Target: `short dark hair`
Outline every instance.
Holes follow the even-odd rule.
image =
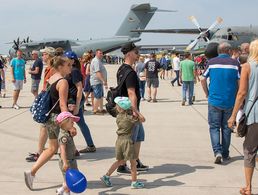
[[[187,58],[192,55],[188,52],[187,51],[184,55],[186,59]]]

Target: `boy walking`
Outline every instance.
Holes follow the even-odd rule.
[[[116,150],[116,163],[115,161],[104,176],[100,178],[104,185],[108,187],[112,186],[110,179],[111,174],[121,165],[124,165],[127,160],[130,160],[131,166],[131,174],[132,180],[131,187],[134,189],[144,188],[144,184],[141,182],[137,181],[136,160],[136,156],[135,151],[134,144],[132,140],[132,130],[135,124],[139,121],[144,122],[145,118],[139,113],[137,114],[139,114],[138,118],[135,118],[132,114],[131,106],[131,102],[128,97],[116,97],[114,101],[118,105],[116,106],[118,113],[116,121],[118,128],[117,133],[118,137],[117,138],[115,150]]]

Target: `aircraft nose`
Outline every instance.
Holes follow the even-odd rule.
[[[15,49],[11,48],[9,51],[9,54],[11,58],[14,58],[16,54],[16,53]]]

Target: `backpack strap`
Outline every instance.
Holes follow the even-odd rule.
[[[60,96],[58,99],[49,111],[49,112],[44,115],[48,116],[56,106],[60,100]],[[57,83],[61,80],[66,78],[60,78],[55,82]],[[49,88],[49,89],[46,89],[50,91],[50,87],[51,87],[52,84],[51,84]]]
[[[246,116],[248,118],[249,115],[254,105],[258,99],[258,95],[254,100]]]
[[[130,73],[134,70],[131,69],[127,69],[121,79],[117,81],[118,83],[117,89],[118,87],[120,89],[125,81],[126,79],[129,74]],[[123,67],[118,71],[117,75],[119,75],[119,74],[122,70],[126,68],[125,66]]]

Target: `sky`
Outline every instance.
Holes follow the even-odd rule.
[[[18,38],[22,39],[28,36],[33,40],[41,40],[45,38],[60,38],[86,40],[90,39],[110,37],[114,35],[127,14],[132,4],[149,3],[153,6],[162,9],[178,10],[178,12],[170,13],[155,13],[153,17],[145,29],[180,28],[196,28],[187,17],[194,15],[197,19],[202,27],[209,27],[219,15],[225,21],[218,27],[233,26],[241,26],[258,25],[258,14],[257,10],[258,4],[258,0],[187,0],[151,0],[147,1],[139,0],[68,0],[46,0],[42,1],[34,0],[0,0],[0,54],[7,54],[12,44],[4,44]],[[196,36],[169,34],[154,34],[146,33],[141,35],[142,41],[137,44],[173,44],[188,43]]]

